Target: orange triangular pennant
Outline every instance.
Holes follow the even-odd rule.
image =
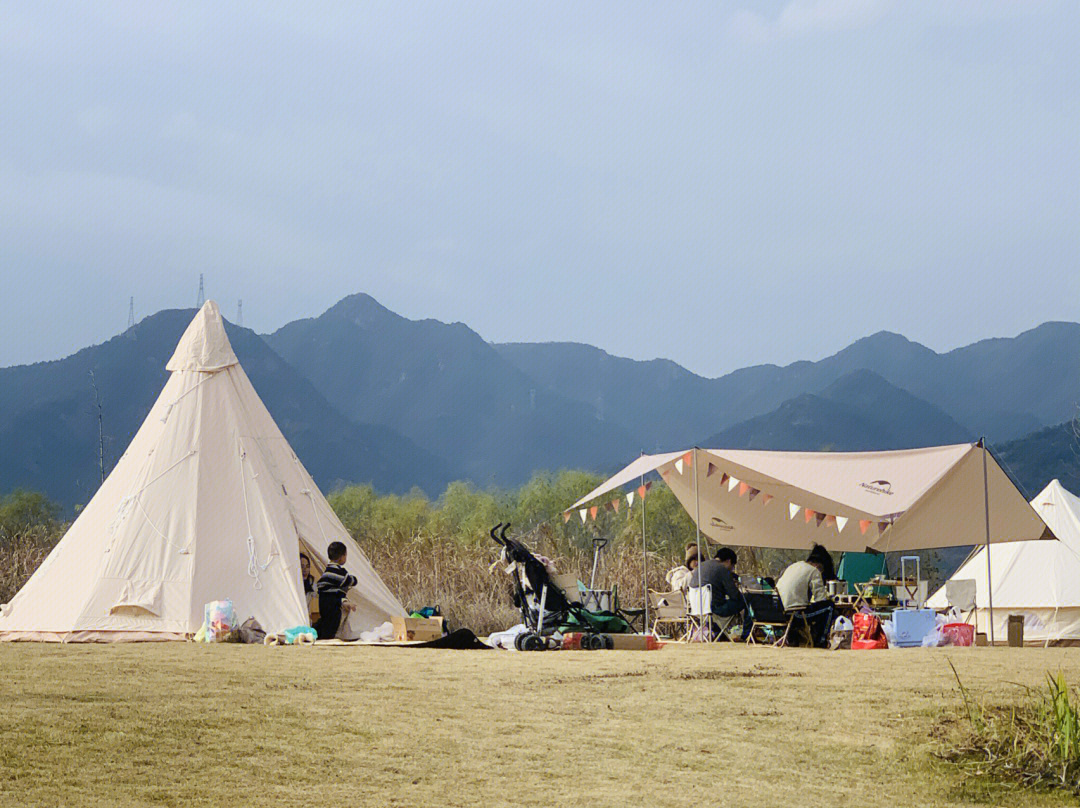
[[[744,494],[751,489],[750,488],[749,484],[745,482],[740,482],[738,488],[738,494],[741,498]]]
[[[620,508],[621,500],[619,499],[614,499],[611,504],[615,512],[618,513]]]
[[[859,520],[859,525],[861,534],[865,534],[871,524],[871,520]]]
[[[649,486],[643,485],[638,487],[637,492],[639,498],[644,498]]]
[[[773,495],[767,494],[763,494],[762,505],[766,505],[774,498]]]
[[[693,453],[689,451],[683,455],[682,459],[685,465],[689,467],[692,466],[693,458]]]
[[[598,506],[592,506],[589,510],[590,515],[593,520],[595,520],[599,509]]]
[[[567,511],[563,513],[563,515],[564,523],[568,522],[570,518],[571,515],[569,511]]]
[[[812,509],[808,508],[804,508],[804,518],[806,523],[809,523],[813,519],[816,512]]]

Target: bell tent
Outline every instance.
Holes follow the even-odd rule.
[[[199,630],[205,602],[230,598],[240,619],[254,617],[270,633],[309,622],[308,610],[300,574],[300,552],[306,553],[317,570],[325,566],[327,545],[336,540],[348,547],[348,568],[360,581],[348,598],[356,607],[338,635],[349,639],[405,611],[347,532],[286,441],[242,369],[229,343],[217,305],[209,300],[195,316],[166,366],[172,375],[120,461],[56,547],[11,602],[0,607],[0,640],[84,641],[181,640]]]
[[[979,547],[949,580],[972,580],[976,581],[975,620],[980,630],[987,630],[991,596],[994,610],[994,635],[1000,639],[1006,636],[1008,615],[1023,615],[1025,642],[1035,644],[1080,643],[1080,498],[1066,490],[1058,480],[1053,480],[1031,502],[1034,509],[1050,527],[1060,541],[1054,542],[1031,541],[991,547],[990,572],[988,579],[986,547]],[[932,607],[948,606],[945,590],[943,586],[928,601]]]

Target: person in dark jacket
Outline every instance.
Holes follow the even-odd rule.
[[[718,550],[714,559],[706,561],[696,568],[690,578],[689,586],[694,587],[705,585],[711,585],[711,612],[718,617],[730,617],[743,613],[743,637],[748,636],[751,621],[745,608],[745,603],[739,588],[734,570],[737,563],[737,554],[731,548],[723,547]]]
[[[347,550],[343,542],[335,541],[328,546],[327,553],[330,562],[316,583],[316,589],[319,599],[319,619],[314,627],[319,639],[333,639],[340,628],[343,612],[349,610],[349,604],[342,604],[349,589],[357,585],[357,579],[344,568],[347,557]]]

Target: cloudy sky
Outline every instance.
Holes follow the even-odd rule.
[[[209,4],[0,2],[0,279],[6,303],[0,325],[0,365],[55,358],[123,330],[130,295],[139,314],[195,304],[199,272],[228,316],[243,297],[245,324],[264,332],[325,309],[346,294],[364,290],[406,317],[464,321],[490,341],[582,340],[633,358],[669,357],[709,376],[748,364],[819,358],[870,332],[893,329],[941,351],[988,336],[1011,335],[1048,319],[1080,319],[1080,4],[1064,2],[796,0],[758,3],[519,3]]]

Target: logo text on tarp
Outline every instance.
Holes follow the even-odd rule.
[[[886,480],[877,480],[870,482],[859,483],[861,487],[875,494],[893,495],[892,486],[890,482]]]

